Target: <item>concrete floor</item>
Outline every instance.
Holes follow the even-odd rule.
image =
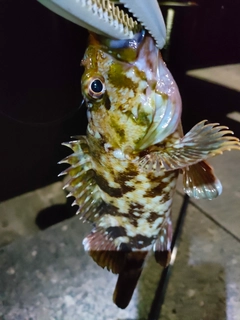
[[[211,162],[214,166],[215,170],[223,185],[223,193],[218,199],[211,201],[202,201],[192,200],[187,211],[187,217],[184,227],[179,250],[170,280],[160,320],[176,319],[181,320],[198,320],[202,319],[207,320],[239,320],[240,318],[240,241],[240,173],[239,169],[240,157],[240,152],[231,152],[215,158]]]
[[[65,195],[61,188],[61,182],[5,202],[0,205],[1,236],[0,267],[0,320],[30,319],[39,320],[110,319],[138,320],[147,319],[161,271],[151,257],[146,266],[137,290],[129,307],[125,310],[119,310],[113,304],[111,298],[116,279],[114,275],[97,267],[83,250],[81,243],[90,226],[79,222],[77,217],[62,222],[43,231],[39,231],[35,223],[36,213],[49,205],[65,203]],[[240,152],[228,152],[213,159],[215,171],[223,183],[224,191],[220,198],[213,201],[193,201],[189,204],[177,258],[174,264],[161,315],[159,320],[225,320],[240,320],[240,221],[239,217],[240,197],[240,174],[238,167],[240,160]],[[175,222],[182,202],[181,179],[180,179],[173,209]]]
[[[61,208],[66,203],[65,194],[62,190],[62,182],[51,185],[4,202],[0,204],[0,320],[130,320],[147,320],[157,285],[162,271],[150,256],[137,289],[127,310],[120,310],[112,302],[112,294],[116,279],[114,275],[98,267],[82,249],[82,240],[91,227],[87,224],[83,224],[74,217],[41,231],[36,223],[37,215],[45,209],[53,206]],[[240,320],[240,169],[240,152],[232,151],[212,159],[211,163],[223,185],[223,193],[218,199],[211,201],[190,201],[176,260],[173,267],[161,314],[158,320]],[[181,176],[174,201],[173,212],[174,223],[176,221],[183,199]],[[52,214],[50,210],[45,212],[50,220]]]

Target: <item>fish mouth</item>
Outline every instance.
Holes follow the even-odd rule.
[[[97,40],[102,50],[112,56],[117,60],[130,63],[136,60],[139,51],[146,37],[147,32],[143,28],[142,30],[134,34],[133,38],[129,39],[114,39],[106,37],[101,35],[95,34],[92,33],[94,39]],[[91,44],[91,39],[90,42]]]
[[[108,39],[106,43],[109,48],[110,49],[114,50],[130,48],[136,50],[142,42],[145,36],[145,31],[144,29],[137,33],[136,33],[132,39],[126,39],[122,40]]]

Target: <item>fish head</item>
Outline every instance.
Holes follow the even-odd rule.
[[[168,125],[168,131],[171,133],[175,130],[179,121],[180,113],[177,109],[177,116],[173,114],[176,110],[175,105],[179,102],[171,91],[176,91],[174,86],[175,84],[174,79],[166,77],[166,67],[161,58],[161,54],[155,44],[153,39],[143,32],[136,34],[135,38],[130,40],[111,40],[91,33],[89,44],[81,64],[86,68],[82,77],[82,93],[88,108],[88,135],[91,135],[112,147],[119,149],[124,152],[131,150],[137,152],[144,149],[148,146],[158,143],[161,130],[160,122],[162,121],[164,131]],[[169,106],[169,102],[174,103],[174,107]],[[173,117],[175,117],[174,123],[170,123]]]

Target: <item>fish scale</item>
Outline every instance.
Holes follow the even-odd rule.
[[[232,136],[232,132],[225,127],[215,123],[209,124],[205,121],[200,122],[184,136],[181,125],[181,100],[177,86],[150,36],[143,32],[135,37],[135,45],[132,47],[132,40],[125,42],[113,40],[91,33],[88,46],[81,64],[85,69],[82,79],[82,91],[88,110],[88,122],[87,135],[66,145],[74,150],[74,154],[63,160],[72,166],[64,172],[72,177],[67,185],[73,187],[71,194],[76,198],[74,203],[79,206],[78,212],[83,219],[95,223],[92,231],[83,241],[84,248],[98,265],[120,275],[112,298],[118,307],[124,308],[128,305],[142,271],[147,253],[151,250],[154,251],[156,262],[165,267],[170,263],[172,234],[171,211],[173,197],[179,173],[183,173],[184,192],[195,198],[213,199],[222,193],[221,183],[215,176],[212,169],[204,159],[234,148],[240,150],[239,140]],[[100,82],[101,86],[95,86],[95,81]]]

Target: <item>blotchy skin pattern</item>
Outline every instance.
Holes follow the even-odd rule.
[[[103,214],[99,219],[96,225],[104,230],[104,234],[113,241],[118,250],[125,249],[143,249],[153,244],[159,234],[160,229],[167,224],[170,218],[171,208],[173,195],[176,185],[178,170],[174,171],[162,171],[156,176],[151,172],[140,172],[137,162],[126,160],[119,160],[114,155],[114,150],[105,151],[103,147],[97,145],[97,140],[88,135],[89,146],[94,146],[94,151],[91,155],[93,168],[96,174],[95,178],[104,204]],[[167,141],[171,142],[171,136]]]
[[[103,202],[103,213],[96,222],[96,226],[114,243],[117,250],[136,250],[145,249],[154,243],[161,229],[166,228],[170,220],[171,207],[173,194],[175,189],[178,171],[168,171],[162,170],[157,173],[141,171],[138,162],[139,158],[151,151],[152,145],[159,150],[167,145],[172,145],[176,139],[180,137],[179,125],[181,113],[181,99],[176,85],[151,37],[146,36],[138,51],[128,48],[122,56],[118,53],[117,60],[113,57],[110,49],[97,42],[96,38],[93,34],[90,38],[90,45],[86,52],[82,63],[85,67],[82,83],[82,90],[88,105],[88,123],[87,137],[92,165],[99,190],[99,195]],[[95,78],[101,79],[107,89],[100,99],[91,99],[88,94],[89,84]],[[161,118],[166,129],[157,128],[161,122]],[[135,54],[134,61],[130,61]]]
[[[181,100],[177,85],[173,79],[151,37],[143,32],[136,35],[136,39],[125,42],[107,39],[90,33],[89,45],[81,62],[85,69],[82,79],[82,92],[87,105],[88,124],[87,136],[76,137],[76,140],[65,144],[75,152],[62,161],[72,165],[62,173],[71,176],[67,186],[71,187],[70,196],[75,196],[75,202],[79,207],[78,212],[81,218],[94,224],[93,230],[83,241],[84,248],[98,265],[119,275],[113,297],[114,301],[118,307],[125,308],[129,302],[142,271],[143,264],[148,251],[153,248],[156,262],[165,267],[170,263],[172,230],[171,223],[171,208],[178,175],[181,169],[183,176],[184,191],[190,196],[199,199],[213,199],[221,194],[222,186],[205,160],[210,157],[232,149],[240,150],[240,142],[227,127],[213,123],[208,124],[204,121],[198,122],[184,137],[181,126]]]

